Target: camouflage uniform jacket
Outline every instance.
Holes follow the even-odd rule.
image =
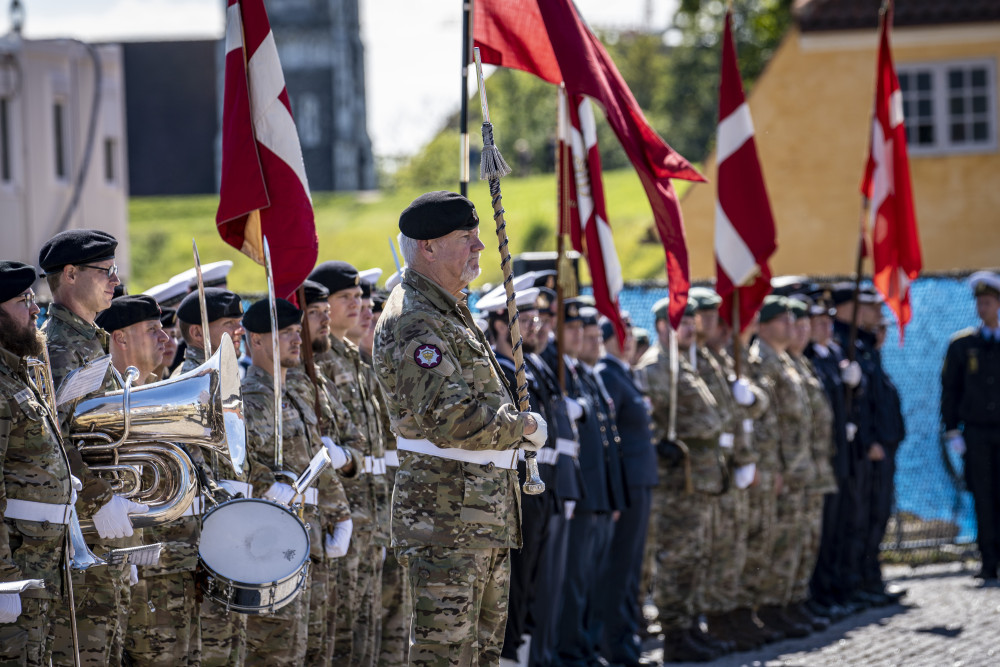
[[[367,375],[371,371],[363,364],[358,348],[352,342],[330,336],[331,347],[329,351],[316,355],[316,362],[326,376],[331,393],[346,407],[356,439],[349,443],[365,456],[374,459],[384,458],[384,452],[376,397],[370,390],[370,379]],[[384,474],[375,475],[370,471],[363,471],[354,478],[345,481],[345,487],[352,504],[352,516],[355,531],[372,533],[377,544],[384,546],[388,544],[389,530],[388,485]]]
[[[502,371],[482,333],[475,324],[464,297],[457,298],[423,275],[407,268],[400,285],[390,295],[376,329],[374,347],[375,370],[387,400],[392,429],[399,438],[426,439],[437,446],[473,450],[510,450],[512,460],[523,439],[523,421],[519,419],[517,405],[502,379]],[[516,469],[499,468],[402,450],[392,502],[392,545],[398,547],[443,545],[467,548],[519,548],[521,543],[520,499]]]
[[[243,396],[247,435],[247,452],[250,465],[250,481],[253,485],[255,497],[261,497],[274,482],[289,484],[306,469],[313,455],[323,446],[314,407],[286,387],[282,397],[282,466],[279,471],[274,462],[274,442],[275,422],[273,404],[273,382],[271,374],[256,366],[251,366],[241,385]],[[334,523],[350,519],[350,509],[343,489],[335,472],[327,469],[314,486],[320,490],[317,510],[307,508],[306,515],[310,527],[311,551],[314,557],[323,557],[323,531],[333,525],[324,526],[316,511],[322,512],[322,518]],[[282,471],[288,471],[293,477],[275,474]]]
[[[0,581],[14,581],[29,578],[40,578],[46,580],[46,589],[22,592],[23,597],[59,599],[62,585],[61,566],[66,525],[4,518],[8,499],[14,499],[64,505],[70,502],[71,494],[69,463],[64,451],[55,422],[51,417],[37,388],[29,378],[26,361],[0,347],[0,473],[2,477],[0,488]]]
[[[68,309],[58,304],[51,304],[47,311],[47,318],[41,329],[46,335],[54,388],[58,389],[65,378],[71,371],[107,354],[109,339],[107,332],[92,323],[88,323]],[[108,502],[113,494],[110,485],[89,470],[74,443],[67,438],[64,444],[73,474],[81,480],[83,487],[79,494],[77,508],[81,516],[91,516],[101,507]],[[71,402],[59,407],[59,425],[64,437],[68,435],[69,421],[76,403]],[[109,371],[102,391],[113,391],[118,389],[112,378],[109,365]]]
[[[809,358],[801,356],[792,356],[792,361],[800,375],[804,380],[812,417],[811,422],[811,445],[814,463],[817,471],[816,482],[810,486],[809,491],[818,494],[837,492],[837,486],[832,467],[835,445],[833,437],[833,411],[823,386]]]
[[[743,407],[736,402],[730,385],[735,380],[722,360],[706,347],[698,346],[699,361],[697,371],[716,401],[723,423],[724,431],[728,436],[722,436],[727,440],[731,438],[728,448],[725,442],[720,441],[726,461],[733,468],[756,462],[756,456],[753,452],[750,434],[746,433],[744,427],[745,412]]]
[[[760,454],[754,437],[755,421],[759,420],[770,409],[770,399],[768,393],[748,376],[744,352],[743,371],[742,375],[755,399],[750,406],[742,406],[733,401],[738,423],[735,435],[735,445],[732,455],[732,464],[737,467],[759,462]],[[734,358],[726,348],[716,350],[708,349],[708,353],[721,369],[726,381],[726,387],[732,396],[731,384],[736,378]]]
[[[721,493],[727,483],[728,474],[719,443],[719,437],[724,430],[723,419],[715,399],[704,382],[690,364],[684,351],[678,354],[678,369],[676,424],[677,437],[688,447],[694,489],[706,493]],[[668,351],[658,342],[644,354],[636,366],[640,384],[652,401],[654,433],[657,442],[665,439],[668,434],[671,375]],[[665,487],[675,491],[684,488],[684,475],[681,466],[666,470],[661,463],[661,475]]]
[[[784,482],[787,487],[794,490],[806,488],[814,481],[816,473],[810,445],[811,433],[810,427],[811,411],[803,380],[795,369],[788,354],[784,352],[778,352],[758,337],[751,348],[750,364],[758,381],[768,380],[773,388],[772,412],[776,417],[776,437]]]

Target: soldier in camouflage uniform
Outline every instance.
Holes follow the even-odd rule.
[[[63,564],[67,522],[75,493],[72,488],[69,462],[64,451],[55,419],[28,372],[27,357],[42,357],[45,341],[35,327],[38,311],[31,286],[37,277],[34,268],[17,262],[1,261],[0,266],[0,477],[0,582],[43,578],[46,588],[29,590],[19,594],[0,594],[0,663],[41,667],[50,664],[52,649],[51,623],[63,596]]]
[[[807,621],[817,629],[823,629],[829,625],[829,620],[813,613],[806,605],[809,595],[809,583],[814,571],[819,553],[822,528],[824,499],[827,494],[836,492],[837,488],[831,462],[833,455],[833,412],[821,382],[811,362],[803,353],[811,341],[811,329],[810,308],[814,305],[808,296],[794,295],[790,300],[790,307],[795,318],[792,342],[788,349],[791,360],[803,383],[809,404],[810,418],[809,442],[816,473],[815,480],[806,488],[803,521],[805,536],[801,561],[794,578],[790,600],[793,613],[800,618]]]
[[[327,546],[324,560],[315,562],[311,572],[310,611],[307,664],[329,664],[333,656],[338,594],[336,583],[340,561],[347,552],[353,523],[349,515],[344,518],[340,504],[328,508],[322,506],[324,542]],[[298,405],[313,407],[303,412],[304,417],[311,425],[315,420],[315,427],[326,441],[340,444],[349,453],[349,460],[338,472],[346,478],[353,478],[363,469],[364,459],[360,452],[345,444],[358,441],[360,436],[347,430],[351,427],[350,417],[345,407],[329,393],[327,380],[314,361],[312,377],[305,371],[305,358],[302,365],[287,369],[286,388]],[[329,323],[328,290],[320,284],[306,280],[303,286],[306,306],[305,320],[314,354],[328,347]],[[318,488],[322,497],[338,497],[344,494],[342,482],[335,476],[324,475],[320,480]]]
[[[671,333],[668,318],[669,297],[654,304],[658,342],[645,353],[637,367],[640,383],[653,403],[654,437],[658,443],[660,487],[655,488],[652,515],[655,526],[657,576],[654,585],[654,598],[665,635],[664,660],[706,661],[718,656],[718,648],[701,642],[694,620],[700,611],[698,595],[708,567],[711,519],[714,497],[723,492],[728,476],[719,441],[724,426],[716,401],[689,361],[691,347],[694,343],[694,302],[689,303],[676,333]],[[669,419],[672,375],[669,354],[669,338],[676,334],[679,348],[676,417],[676,440],[670,440]]]
[[[205,598],[199,604],[201,659],[202,667],[243,666],[246,656],[246,615],[227,611],[213,599]],[[201,535],[201,520],[199,514],[207,508],[200,502],[190,513],[169,524],[152,529],[150,538],[163,542],[165,548],[177,555],[170,558],[164,569],[189,572],[193,582],[198,566],[198,547]],[[223,288],[207,287],[204,292],[209,323],[209,344],[214,353],[222,342],[223,333],[229,335],[239,356],[244,329],[242,324],[243,308],[240,296]],[[174,377],[198,368],[206,361],[199,294],[195,291],[186,295],[178,306],[177,317],[181,335],[186,344],[182,362],[174,371]],[[238,475],[227,462],[215,456],[206,457],[199,447],[183,447],[200,473],[204,492],[214,496],[225,497],[219,490],[220,485],[230,494],[252,495],[245,468],[243,475]]]
[[[479,273],[478,217],[470,200],[454,193],[436,192],[420,196],[400,215],[400,245],[407,265],[400,286],[391,293],[375,331],[374,356],[378,380],[384,391],[401,458],[392,502],[392,545],[407,572],[413,600],[409,662],[411,666],[498,665],[506,618],[510,568],[509,549],[520,547],[520,498],[515,469],[518,448],[540,449],[545,443],[548,428],[538,414],[519,412],[484,336],[474,322],[462,291]]]
[[[97,314],[109,307],[116,286],[120,284],[114,259],[117,242],[111,235],[95,230],[62,231],[44,244],[39,254],[39,265],[46,275],[53,301],[42,329],[46,336],[54,386],[58,388],[71,371],[108,353],[108,334],[94,323]],[[130,566],[95,566],[85,572],[73,572],[73,579],[81,664],[116,665],[121,663],[128,609],[130,602]],[[82,518],[94,518],[99,540],[92,540],[90,546],[99,556],[110,549],[138,545],[142,537],[133,533],[129,514],[146,512],[149,508],[113,494],[110,484],[96,475],[87,467],[75,445],[67,439],[65,446],[73,474],[81,480],[83,486],[75,507]],[[68,610],[63,609],[57,616],[54,632],[53,662],[57,664],[73,663],[73,640]],[[70,401],[59,407],[60,427],[64,437],[68,435],[69,423],[77,401]],[[109,370],[100,393],[117,389]]]
[[[759,334],[751,349],[750,362],[756,377],[768,379],[774,393],[772,401],[777,417],[778,448],[782,464],[778,492],[769,575],[764,583],[758,616],[764,623],[788,636],[797,637],[808,635],[811,628],[792,615],[792,610],[786,608],[791,601],[793,581],[802,557],[802,546],[807,536],[803,516],[806,500],[806,488],[815,481],[816,473],[811,445],[810,408],[803,382],[786,351],[792,340],[792,318],[786,296],[768,295],[760,311]]]
[[[734,362],[726,348],[731,330],[720,322],[718,309],[722,299],[712,289],[695,287],[689,291],[689,299],[695,301],[698,350],[698,373],[716,400],[725,430],[720,439],[731,481],[727,492],[715,498],[712,509],[710,561],[704,596],[704,605],[710,633],[717,638],[734,643],[736,648],[743,650],[753,648],[757,643],[735,631],[729,618],[739,607],[737,596],[742,572],[746,562],[749,512],[749,486],[755,481],[758,456],[754,449],[752,438],[753,423],[750,414],[760,414],[762,404],[766,406],[766,394],[743,377],[736,378]]]
[[[361,437],[349,443],[364,455],[364,466],[356,477],[345,481],[345,489],[350,499],[354,532],[349,551],[339,564],[337,622],[335,634],[334,659],[337,663],[368,666],[376,662],[380,643],[382,550],[388,543],[388,488],[385,476],[385,463],[377,398],[372,392],[371,368],[363,363],[357,348],[345,335],[356,325],[360,316],[362,291],[357,270],[347,262],[329,261],[316,266],[309,278],[326,287],[330,294],[330,348],[315,357],[327,380],[332,393],[348,409],[352,430]]]
[[[257,496],[285,505],[301,503],[304,507],[302,517],[309,529],[310,557],[320,579],[317,595],[328,594],[329,569],[323,566],[327,557],[325,518],[330,516],[335,523],[344,522],[345,532],[339,536],[342,548],[350,535],[350,513],[346,497],[334,471],[325,471],[317,485],[299,499],[289,483],[305,470],[318,447],[327,447],[335,470],[348,465],[351,457],[340,446],[321,436],[314,405],[307,403],[302,395],[289,389],[286,376],[288,369],[301,364],[301,311],[285,300],[277,299],[277,320],[280,362],[282,371],[282,469],[275,463],[274,434],[275,430],[273,360],[270,315],[267,300],[262,300],[249,307],[242,322],[248,333],[252,363],[242,384],[248,439],[248,458],[251,463],[251,481]],[[248,661],[268,665],[302,665],[307,658],[309,623],[323,633],[326,629],[324,600],[319,602],[315,613],[311,613],[312,592],[308,580],[296,600],[272,615],[251,615],[247,623]],[[325,636],[316,649],[324,650],[328,643]],[[331,557],[335,545],[330,541]],[[326,656],[316,656],[323,662]]]

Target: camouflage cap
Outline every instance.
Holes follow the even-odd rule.
[[[104,231],[92,229],[71,229],[58,233],[43,244],[39,254],[38,264],[44,273],[49,274],[57,272],[64,266],[73,264],[77,265],[114,259],[118,242],[116,238]]]
[[[95,319],[95,323],[106,331],[111,332],[142,322],[153,320],[159,321],[162,314],[159,305],[152,296],[141,294],[136,296],[124,295],[113,299],[109,308],[101,312]]]
[[[243,326],[248,332],[262,334],[271,332],[271,323],[268,299],[261,299],[250,306],[244,314],[242,322]],[[287,300],[279,298],[275,300],[276,308],[277,326],[279,331],[293,325],[301,324],[303,312]]]
[[[457,230],[471,230],[479,226],[479,220],[474,205],[469,199],[457,193],[446,191],[434,191],[418,196],[401,214],[399,220],[399,228],[403,235],[409,238],[419,240],[427,240],[439,238]]]
[[[20,262],[6,261],[0,261],[0,302],[5,302],[18,296],[31,287],[37,277],[34,267]]]
[[[765,297],[763,304],[760,310],[760,323],[766,323],[789,311],[789,302],[788,298],[784,296],[771,294]]]

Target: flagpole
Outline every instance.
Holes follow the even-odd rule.
[[[565,125],[567,113],[567,103],[565,85],[561,84],[558,90],[557,119],[556,165],[557,175],[557,211],[558,219],[557,230],[556,287],[556,321],[557,373],[560,388],[565,395],[566,390],[565,373],[565,362],[563,356],[563,342],[565,319],[563,304],[566,295],[563,288],[564,272],[565,235],[569,226],[569,185],[566,172],[568,147],[564,140],[567,134]]]
[[[472,60],[472,27],[473,15],[472,0],[463,0],[463,22],[461,83],[462,87],[460,110],[460,194],[467,197],[470,178],[470,167],[469,163],[470,149],[470,141],[468,129],[468,76],[469,66]]]
[[[740,300],[739,289],[737,286],[733,291],[732,302],[733,306],[732,327],[732,340],[733,348],[734,370],[738,380],[741,376],[741,357],[742,355],[740,333],[741,335],[741,323]]]

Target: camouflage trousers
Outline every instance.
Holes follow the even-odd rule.
[[[409,662],[410,667],[482,667],[499,664],[507,616],[510,576],[509,548],[471,549],[436,546],[397,548],[397,556],[407,575],[413,605]]]
[[[335,579],[337,570],[336,561],[324,559],[313,559],[310,568],[310,578],[307,651],[306,663],[310,665],[330,665],[332,659],[333,639],[332,632],[333,626],[330,622],[330,607],[336,603],[333,593],[336,585]]]
[[[47,599],[33,598],[21,596],[22,612],[14,623],[0,625],[0,666],[18,666],[41,667],[49,665],[52,653],[52,643],[50,610],[56,603]]]
[[[698,593],[702,588],[707,566],[713,500],[710,496],[697,492],[690,494],[671,489],[655,488],[653,495],[653,516],[656,523],[656,573],[654,587],[654,601],[659,613],[659,619],[664,630],[688,628],[698,612]]]
[[[771,572],[771,562],[774,540],[774,531],[776,516],[776,499],[773,488],[774,482],[773,472],[759,472],[759,484],[747,489],[748,511],[745,565],[741,574],[737,598],[738,608],[751,608],[764,604],[765,588]]]
[[[223,606],[206,597],[200,607],[201,643],[201,667],[242,667],[246,660],[247,645],[246,638],[247,615],[231,612],[227,612]]]
[[[117,566],[98,566],[85,571],[74,571],[72,576],[81,665],[108,666],[116,667],[122,663],[127,617],[131,599],[131,590],[129,584],[129,568]],[[54,665],[74,665],[74,647],[68,603],[59,604],[54,616],[52,661]]]
[[[381,587],[383,548],[374,544],[371,532],[355,530],[347,554],[337,560],[337,603],[331,611],[332,616],[331,623],[335,628],[333,652],[333,665],[372,667],[376,664],[381,638],[381,618],[382,614]]]
[[[747,560],[747,542],[749,511],[749,500],[747,491],[733,488],[726,493],[713,499],[711,506],[708,567],[700,602],[701,611],[708,614],[723,614],[738,609],[738,592],[740,585],[740,578]]]
[[[799,565],[794,578],[790,598],[791,602],[801,602],[809,598],[809,585],[818,559],[822,529],[824,494],[806,492],[803,501],[802,552]]]
[[[765,585],[762,604],[784,606],[790,602],[793,585],[801,561],[805,536],[804,511],[805,491],[786,487],[781,495],[777,498],[774,529],[774,540],[769,573]]]
[[[132,598],[126,638],[126,652],[133,665],[141,666],[196,666],[201,664],[201,628],[194,574],[191,570],[144,578],[132,589]]]
[[[308,636],[310,595],[309,576],[304,586],[294,601],[273,614],[263,615],[249,615],[246,624],[246,664],[250,665],[299,667],[305,663],[308,645]]]
[[[410,634],[410,619],[412,604],[406,574],[392,550],[388,550],[383,564],[381,597],[382,601],[382,632],[377,665],[381,667],[404,667],[407,663]]]

